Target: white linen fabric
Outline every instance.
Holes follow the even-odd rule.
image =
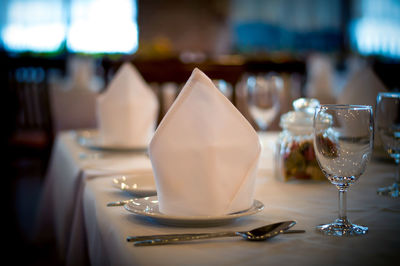
[[[65,89],[64,88],[63,84],[57,83],[50,83],[50,99],[52,115],[52,120],[54,131],[55,133],[71,129],[77,129],[92,128],[96,127],[96,100],[98,93],[89,89],[84,90],[73,87]]]
[[[321,104],[332,104],[336,102],[336,98],[334,94],[333,75],[334,72],[333,67],[332,59],[328,56],[320,54],[314,54],[308,58],[307,63],[307,73],[306,96],[309,98],[315,98],[319,100]]]
[[[55,134],[61,131],[73,129],[96,128],[96,102],[99,92],[103,85],[101,80],[94,72],[95,67],[93,58],[72,57],[68,59],[68,77],[62,78],[55,74],[49,78],[49,96],[52,118],[53,129]]]
[[[352,68],[354,68],[350,74],[348,79],[341,93],[338,98],[338,103],[343,104],[350,104],[371,105],[373,109],[373,113],[375,113],[377,95],[381,92],[386,92],[387,90],[385,86],[379,78],[370,67],[364,62],[358,62],[360,63]],[[374,146],[377,148],[382,148],[382,143],[380,137],[375,133],[374,140]],[[360,123],[363,121],[358,121],[358,123],[354,123],[354,128],[360,127]]]
[[[348,215],[352,222],[370,227],[368,234],[360,237],[342,238],[325,236],[315,230],[316,225],[333,221],[337,216],[337,190],[330,182],[281,182],[273,177],[273,145],[278,137],[278,133],[269,132],[259,135],[264,148],[256,183],[255,197],[265,204],[265,210],[249,217],[243,217],[231,223],[215,227],[188,227],[166,226],[133,214],[120,207],[106,207],[107,202],[130,199],[131,195],[116,188],[112,184],[113,174],[87,178],[88,172],[86,166],[109,169],[103,173],[110,173],[113,165],[117,165],[115,171],[133,172],[151,169],[151,164],[145,157],[123,153],[114,154],[106,153],[103,159],[80,159],[80,153],[89,151],[78,145],[70,132],[64,132],[57,137],[45,185],[39,215],[42,221],[41,227],[57,238],[56,247],[67,249],[66,265],[273,265],[366,265],[395,264],[398,260],[399,236],[400,202],[376,195],[376,188],[393,183],[394,177],[395,165],[372,160],[364,174],[350,189],[348,204]],[[284,220],[296,220],[298,224],[292,229],[305,229],[307,233],[280,235],[268,241],[256,243],[237,238],[223,238],[208,240],[199,240],[182,244],[147,247],[134,247],[131,242],[125,241],[127,236],[142,235],[236,231],[241,231]],[[342,256],[350,251],[352,256]]]
[[[128,147],[146,147],[153,136],[157,120],[158,111],[159,105],[157,97],[133,65],[129,63],[124,63],[119,69],[104,93],[100,95],[97,100],[97,115],[101,144]]]
[[[211,80],[202,72],[198,69],[194,69],[191,76],[185,85],[172,106],[161,122],[149,146],[149,152],[156,182],[160,212],[171,215],[192,216],[223,215],[248,209],[252,205],[254,198],[255,175],[261,151],[258,135],[245,118],[215,86]]]
[[[353,104],[370,105],[375,107],[376,103],[376,99],[379,92],[386,92],[387,90],[385,86],[382,82],[376,75],[372,69],[367,65],[362,65],[355,70],[351,73],[349,78],[341,93],[338,98],[338,103],[343,104]]]
[[[348,199],[348,217],[354,223],[370,227],[367,235],[356,237],[332,237],[321,234],[314,229],[317,224],[332,222],[337,216],[338,190],[327,180],[323,182],[282,182],[273,177],[272,173],[258,174],[256,192],[257,199],[265,203],[265,209],[260,213],[239,219],[232,223],[214,227],[189,227],[167,226],[142,218],[117,207],[105,207],[108,202],[124,199],[129,199],[129,195],[115,193],[116,189],[109,185],[111,177],[97,178],[89,181],[85,187],[83,203],[89,254],[91,265],[240,265],[246,266],[255,265],[333,265],[376,265],[396,263],[400,241],[398,237],[400,230],[398,223],[400,215],[400,202],[376,195],[376,188],[392,182],[394,168],[392,164],[378,163],[372,161],[365,173],[349,190]],[[225,238],[190,241],[179,244],[145,247],[135,247],[132,242],[126,242],[126,236],[164,234],[221,232],[230,231],[244,231],[268,224],[286,220],[294,220],[298,223],[292,228],[307,230],[302,234],[283,234],[267,241],[257,242],[246,241],[240,238]],[[266,164],[272,167],[273,161],[269,160]],[[342,256],[350,251],[349,256]],[[270,152],[267,147],[265,152]]]
[[[107,153],[88,150],[80,146],[76,140],[76,135],[74,131],[65,131],[57,135],[53,149],[51,159],[44,184],[41,200],[39,205],[35,231],[33,236],[36,242],[48,241],[50,239],[55,238],[59,255],[61,259],[65,260],[67,265],[88,265],[88,259],[86,249],[86,232],[84,227],[82,205],[83,191],[87,181],[101,177],[108,176],[115,176],[134,173],[151,173],[152,171],[150,160],[147,156],[141,154],[125,152],[120,152]],[[93,153],[98,156],[90,156]]]

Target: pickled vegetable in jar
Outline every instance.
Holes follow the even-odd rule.
[[[313,119],[315,108],[319,106],[318,100],[309,98],[299,98],[293,102],[294,111],[291,111],[281,116],[280,125],[283,129],[279,136],[276,146],[275,163],[275,176],[282,181],[301,180],[327,180],[320,168],[317,161],[314,150],[313,137]]]

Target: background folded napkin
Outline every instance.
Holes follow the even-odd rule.
[[[371,105],[374,109],[376,104],[376,99],[379,92],[386,92],[387,90],[385,86],[379,78],[374,72],[371,67],[366,64],[361,64],[355,68],[350,75],[347,82],[338,98],[338,103],[343,104],[352,104]]]
[[[149,153],[155,177],[160,211],[168,215],[189,216],[224,215],[230,213],[244,210],[252,206],[255,182],[255,175],[261,150],[258,135],[245,118],[215,86],[211,80],[200,70],[195,69],[170,109],[161,122],[150,144]]]
[[[379,93],[388,91],[386,87],[375,73],[371,67],[364,61],[358,60],[358,62],[353,64],[349,77],[341,93],[338,98],[338,103],[343,104],[371,105],[373,109],[373,114],[375,114],[376,108],[376,100]],[[374,134],[374,147],[381,149],[382,147],[382,143],[379,134]],[[356,128],[361,128],[362,121],[356,122],[352,125]]]
[[[67,75],[63,78],[55,71],[49,78],[49,96],[52,118],[52,122],[54,134],[64,130],[75,129],[79,129],[96,128],[96,101],[98,94],[103,85],[101,78],[95,74],[95,64],[93,58],[72,56],[67,60]]]
[[[103,144],[110,145],[128,147],[144,147],[148,145],[153,135],[156,125],[159,105],[157,97],[133,65],[129,63],[124,63],[117,72],[105,92],[98,97],[97,102],[97,115],[100,138]]]
[[[328,56],[321,54],[312,54],[307,60],[307,83],[305,88],[306,92],[306,96],[309,98],[314,98],[318,99],[321,104],[330,104],[335,103],[334,86],[333,77],[334,71],[332,59]]]

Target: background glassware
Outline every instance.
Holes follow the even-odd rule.
[[[214,79],[212,80],[215,86],[231,101],[232,101],[232,97],[233,89],[231,84],[222,79]]]
[[[264,131],[268,129],[268,127],[280,113],[280,94],[283,88],[283,82],[282,78],[275,74],[271,74],[265,75],[260,74],[258,75],[252,75],[248,77],[246,81],[247,95],[247,102],[249,111],[252,117],[261,131]]]
[[[379,93],[377,97],[376,116],[375,122],[377,131],[382,141],[385,150],[395,161],[397,166],[396,167],[395,182],[391,186],[380,188],[376,191],[380,195],[384,195],[397,198],[399,197],[400,175],[400,105],[400,91],[395,93]]]
[[[343,236],[366,234],[368,227],[353,224],[347,219],[346,208],[346,193],[351,184],[355,182],[363,173],[371,156],[373,144],[373,119],[371,106],[353,105],[321,105],[316,111],[314,118],[314,148],[318,162],[323,172],[330,182],[338,188],[339,192],[339,214],[337,219],[332,223],[317,226],[317,230],[328,235]]]

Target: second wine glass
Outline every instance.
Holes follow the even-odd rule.
[[[247,97],[247,102],[250,114],[256,123],[260,131],[266,131],[270,125],[278,116],[280,112],[280,95],[283,85],[283,80],[277,75],[271,73],[267,75],[258,74],[260,75],[252,75],[248,77],[246,81]]]
[[[376,127],[383,144],[383,146],[386,151],[395,161],[396,165],[395,182],[390,186],[380,188],[376,191],[380,195],[389,196],[395,198],[399,198],[400,194],[400,131],[400,92],[388,92],[386,93],[379,93],[377,97],[376,123]]]
[[[317,226],[317,230],[325,234],[339,236],[360,235],[364,234],[368,231],[368,227],[353,224],[348,220],[346,212],[346,193],[351,184],[357,181],[364,172],[371,156],[373,144],[373,119],[371,106],[353,105],[322,105],[315,111],[314,122],[314,148],[318,163],[321,169],[330,182],[336,186],[339,192],[339,213],[338,217],[334,222]]]

